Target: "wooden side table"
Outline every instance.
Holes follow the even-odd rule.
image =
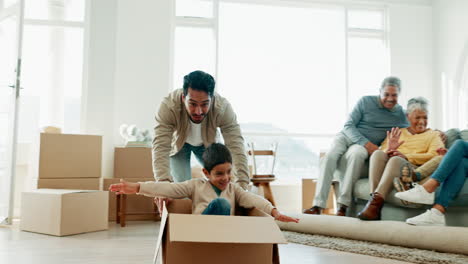
[[[127,195],[125,194],[116,194],[116,223],[120,223],[121,227],[125,227],[126,223],[126,216],[129,215],[154,215],[155,219],[155,221],[159,221],[158,215],[159,215],[157,206],[154,202],[153,205],[153,212],[127,212]]]
[[[254,147],[254,142],[248,144],[250,149],[247,153],[247,155],[252,157],[253,172],[251,174],[251,181],[253,185],[260,189],[260,187],[263,191],[265,199],[269,201],[275,207],[275,202],[273,197],[273,193],[270,186],[270,182],[274,181],[276,178],[274,174],[274,169],[276,158],[277,148],[278,144],[276,143],[272,144],[271,149],[265,150],[256,150]],[[257,169],[256,156],[270,156],[272,159],[271,170],[271,174],[258,174]]]
[[[273,196],[273,194],[270,186],[270,182],[274,181],[275,179],[274,177],[270,177],[268,178],[252,178],[251,181],[253,184],[255,186],[260,189],[260,188],[263,190],[264,198],[270,202],[273,206],[276,206]]]

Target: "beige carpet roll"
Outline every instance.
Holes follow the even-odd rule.
[[[277,222],[279,226],[282,230],[346,238],[395,245],[404,247],[434,250],[442,252],[463,254],[468,255],[468,228],[460,227],[411,226],[403,222],[391,221],[362,221],[356,218],[324,215],[288,214],[287,215],[301,219],[299,223],[287,223]]]

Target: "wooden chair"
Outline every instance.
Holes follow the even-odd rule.
[[[251,181],[253,185],[260,189],[260,187],[263,191],[265,199],[269,200],[275,207],[275,202],[273,196],[273,194],[271,190],[270,183],[276,179],[274,173],[274,168],[276,160],[277,146],[277,142],[272,145],[270,150],[256,150],[253,143],[248,144],[249,149],[247,154],[252,157],[252,161],[253,171],[251,177]],[[272,160],[271,171],[269,174],[257,174],[257,167],[256,156],[271,156]]]
[[[132,213],[127,212],[127,195],[125,194],[116,194],[116,223],[120,223],[121,227],[125,227],[126,225],[126,216],[129,215],[154,215],[156,221],[160,220],[159,219],[159,214],[157,206],[154,202],[153,205],[153,212],[130,212]]]

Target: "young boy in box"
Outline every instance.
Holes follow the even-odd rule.
[[[246,208],[250,208],[254,207],[266,213],[271,215],[277,220],[285,222],[298,222],[299,219],[290,217],[282,214],[267,200],[259,196],[244,190],[230,181],[232,165],[232,157],[226,146],[218,143],[214,143],[207,148],[203,155],[203,160],[204,166],[203,171],[207,179],[194,179],[180,183],[160,182],[145,182],[133,183],[120,180],[122,182],[110,185],[109,190],[121,194],[139,194],[153,197],[158,196],[178,199],[183,198],[190,198],[192,201],[192,214],[218,215],[233,215],[236,205]]]

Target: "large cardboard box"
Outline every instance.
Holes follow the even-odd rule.
[[[126,203],[127,213],[133,213],[131,212],[142,213],[149,213],[154,211],[154,198],[141,195],[127,195]],[[116,194],[112,192],[109,192],[109,208],[108,213],[109,221],[116,221]],[[147,214],[145,215],[133,215],[129,214],[131,215],[126,215],[126,220],[130,221],[137,220],[155,220],[155,216]],[[111,184],[118,183],[121,179],[104,179],[103,190],[106,192]],[[129,182],[137,182],[154,181],[154,178],[130,178],[125,180]]]
[[[37,179],[37,189],[62,189],[85,190],[101,190],[102,178],[66,178],[62,179]]]
[[[153,178],[152,159],[152,155],[151,148],[141,147],[116,147],[114,155],[114,178]]]
[[[22,193],[22,199],[20,229],[22,230],[58,236],[62,236],[104,230],[108,230],[108,224],[107,212],[108,202],[108,192],[101,191],[79,190],[41,189]]]
[[[39,173],[39,178],[43,179],[66,178],[101,178],[102,136],[92,135],[53,134],[41,133],[40,140]]]
[[[316,179],[311,179],[303,178],[302,181],[302,210],[307,209],[312,207],[313,200],[314,200],[317,181]],[[333,184],[331,187],[330,185],[330,190],[327,202],[327,207],[325,208],[323,213],[328,214],[334,214],[335,210],[335,207],[334,196],[335,198]]]
[[[169,264],[190,263],[195,264],[199,263],[250,264],[264,264],[279,263],[279,254],[277,244],[283,244],[287,243],[279,228],[272,217],[256,209],[244,210],[244,216],[191,215],[191,200],[173,200],[163,212],[154,260],[155,264],[162,253],[162,263]]]

